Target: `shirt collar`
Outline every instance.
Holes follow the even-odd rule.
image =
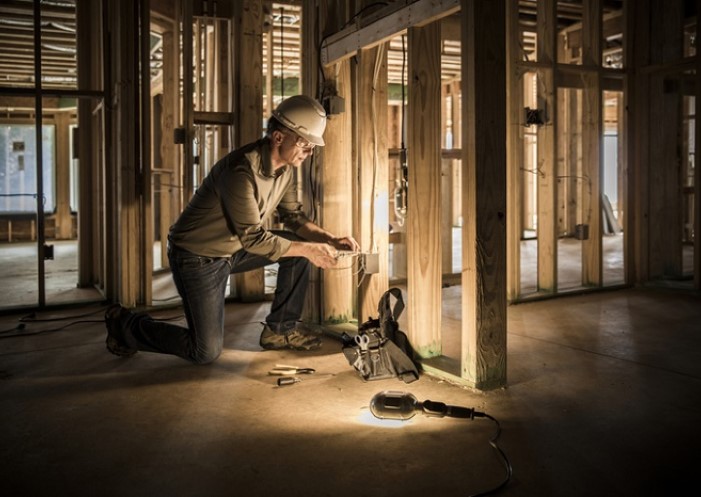
[[[261,149],[261,160],[259,170],[259,174],[266,177],[277,177],[284,173],[288,168],[288,164],[276,170],[274,168],[271,161],[270,140],[268,139],[263,139]]]

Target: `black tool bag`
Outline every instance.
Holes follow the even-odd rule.
[[[405,307],[401,291],[397,288],[391,288],[381,297],[378,307],[379,318],[375,319],[370,319],[359,327],[358,334],[354,337],[344,334],[343,339],[344,345],[342,350],[350,365],[355,368],[363,379],[367,381],[398,377],[406,383],[410,383],[420,378],[414,352],[405,333],[400,330],[397,320]],[[395,296],[395,305],[391,306],[391,297]]]

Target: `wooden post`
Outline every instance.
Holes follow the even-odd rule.
[[[235,84],[237,99],[237,146],[241,146],[259,139],[261,135],[263,83],[262,66],[262,39],[263,13],[262,0],[247,0],[236,3],[236,17],[237,53],[235,59],[237,67]],[[242,301],[246,302],[263,301],[265,294],[264,267],[236,275],[237,292]]]
[[[639,0],[633,4],[624,3],[624,8],[630,9],[630,18],[627,25],[633,27],[628,32],[630,39],[628,46],[632,52],[628,59],[633,63],[628,67],[635,68],[630,84],[635,92],[626,94],[634,97],[631,117],[632,125],[628,133],[632,137],[630,163],[631,163],[630,182],[631,199],[627,225],[629,232],[627,237],[632,243],[626,255],[633,256],[630,260],[632,267],[628,273],[635,276],[629,283],[641,283],[649,280],[649,228],[648,224],[649,212],[649,187],[648,174],[650,166],[649,151],[649,138],[650,128],[648,124],[650,116],[650,75],[640,69],[650,64],[650,0]]]
[[[139,135],[136,139],[137,144],[136,167],[136,188],[138,197],[138,209],[133,223],[138,232],[139,255],[137,279],[138,283],[137,298],[137,303],[143,305],[151,305],[152,301],[153,252],[154,238],[154,222],[152,204],[152,177],[153,171],[151,149],[151,94],[150,57],[150,0],[139,0],[138,13],[137,45],[139,49],[139,59],[137,75],[138,87],[140,91],[137,100],[137,108],[134,112],[139,119]]]
[[[693,268],[694,274],[694,288],[701,291],[701,160],[696,159],[694,175],[694,192],[693,196],[694,200],[693,212],[694,248],[693,256],[694,264]],[[701,67],[701,52],[697,43],[696,54],[696,82],[695,105],[695,157],[701,158]],[[698,21],[699,17],[698,13],[701,13],[701,0],[696,0],[697,24],[697,41],[699,32]]]
[[[139,163],[138,140],[140,133],[138,114],[138,64],[139,52],[137,43],[138,35],[138,11],[134,3],[115,2],[112,6],[115,15],[109,17],[114,21],[111,55],[114,80],[106,83],[112,85],[114,81],[122,84],[114,84],[116,107],[113,112],[112,159],[109,163],[113,169],[107,176],[107,204],[116,206],[115,223],[108,226],[108,237],[106,241],[110,247],[114,241],[116,250],[108,253],[106,263],[115,279],[108,281],[108,285],[115,290],[114,297],[125,306],[132,307],[137,304],[139,287],[140,261],[139,199],[137,185],[137,168]]]
[[[441,169],[441,181],[440,185],[441,191],[441,207],[440,211],[441,223],[440,227],[441,231],[441,273],[448,275],[453,273],[453,252],[452,232],[453,230],[452,215],[453,171],[453,159],[441,159],[440,167]]]
[[[387,137],[388,102],[387,98],[387,56],[386,45],[382,44],[374,48],[360,51],[358,56],[357,71],[357,88],[356,115],[358,163],[358,186],[359,208],[357,214],[359,225],[359,234],[358,241],[362,251],[379,254],[379,273],[365,275],[359,287],[357,319],[360,324],[370,316],[377,317],[377,307],[379,299],[388,288],[388,269],[389,205]]]
[[[163,58],[163,105],[161,117],[161,146],[160,150],[161,168],[171,173],[161,175],[161,186],[162,192],[160,196],[161,201],[160,222],[161,254],[161,266],[165,268],[169,267],[166,246],[169,227],[175,220],[182,207],[179,202],[180,196],[180,189],[176,187],[181,184],[182,177],[179,167],[179,150],[174,141],[174,130],[178,121],[178,65],[179,51],[176,47],[178,38],[175,28],[172,24],[169,29],[162,34]]]
[[[194,162],[192,145],[194,137],[193,66],[193,3],[188,0],[177,0],[179,20],[182,24],[182,37],[183,41],[182,52],[182,111],[181,120],[185,133],[182,156],[182,206],[187,205],[194,192],[193,170]]]
[[[538,127],[537,138],[537,254],[538,291],[548,293],[557,293],[557,173],[556,160],[557,156],[556,141],[557,111],[556,105],[557,99],[555,84],[554,69],[556,61],[556,0],[540,0],[537,5],[537,58],[539,65],[537,73],[538,108],[545,111],[545,124]]]
[[[451,86],[453,141],[453,149],[462,149],[461,97],[461,85],[460,81],[452,81]],[[461,181],[461,172],[462,168],[460,160],[452,160],[452,173],[453,177],[452,184],[453,190],[451,194],[452,200],[452,216],[453,226],[461,226],[462,220],[462,204]]]
[[[656,71],[649,76],[650,106],[650,115],[655,117],[649,120],[649,164],[648,177],[649,185],[648,198],[649,214],[648,223],[649,237],[648,248],[649,252],[648,265],[650,279],[667,277],[678,278],[682,275],[682,236],[680,162],[679,137],[681,126],[679,81],[676,74],[670,74],[665,71]],[[653,0],[649,11],[654,23],[650,30],[650,64],[662,66],[680,60],[683,54],[683,2],[676,0],[669,2]]]
[[[84,288],[90,286],[98,281],[100,273],[97,269],[101,260],[98,240],[105,223],[99,223],[94,214],[98,211],[97,178],[101,164],[94,160],[96,153],[93,143],[105,143],[111,138],[106,134],[98,136],[97,130],[91,124],[94,118],[92,112],[97,101],[90,99],[78,99],[78,149],[79,189],[80,208],[78,212],[78,287]],[[99,40],[100,18],[100,9],[98,3],[80,0],[76,6],[77,26],[77,45],[78,90],[93,90],[100,73],[97,65],[92,63],[101,55],[98,46],[90,40]],[[103,216],[108,220],[106,209]]]
[[[71,162],[69,142],[70,138],[70,116],[68,112],[57,112],[56,117],[56,152],[55,156],[56,162],[56,183],[55,187],[56,197],[55,234],[55,239],[68,239],[72,238],[72,219],[70,207],[70,174]]]
[[[452,159],[441,159],[441,230],[443,243],[441,245],[441,272],[444,274],[452,274],[452,250],[453,246],[452,241],[452,178]],[[448,114],[447,98],[449,98],[449,93],[450,83],[441,83],[440,107],[441,111],[440,126],[441,133],[440,137],[441,149],[446,148],[446,132],[450,118]],[[442,41],[443,41],[443,33],[446,29],[442,29]],[[441,21],[442,28],[445,22]]]
[[[353,227],[353,186],[353,167],[352,158],[353,148],[352,115],[353,102],[352,100],[350,59],[345,60],[322,68],[324,75],[324,97],[335,95],[344,99],[344,111],[328,116],[327,125],[324,138],[327,145],[317,152],[316,160],[320,178],[317,185],[320,204],[319,211],[321,226],[335,235],[351,234]],[[346,323],[354,317],[354,310],[352,284],[352,268],[322,271],[320,290],[321,309],[320,322],[329,324]],[[332,32],[343,24],[348,17],[346,10],[349,5],[338,2],[326,4],[325,8],[316,13],[319,26],[319,32],[325,34]],[[304,73],[313,78],[312,74]]]
[[[507,110],[508,114],[507,141],[507,200],[508,204],[507,213],[507,298],[512,301],[519,297],[521,292],[520,244],[523,230],[522,215],[522,178],[523,156],[523,140],[521,135],[522,125],[523,99],[523,88],[522,73],[518,64],[522,59],[520,43],[519,11],[518,2],[514,1],[506,1],[507,40],[506,44],[507,58]]]
[[[602,11],[601,0],[583,0],[582,42],[582,64],[591,69],[582,75],[584,82],[582,112],[582,173],[583,179],[580,183],[582,190],[582,200],[583,224],[588,225],[588,237],[582,243],[582,285],[587,286],[602,286],[602,206],[601,199],[602,141],[603,137],[602,126],[601,62],[601,45]]]
[[[350,61],[345,59],[327,70],[327,81],[332,83],[339,96],[345,100],[345,111],[339,114],[329,116],[324,137],[326,145],[320,158],[322,182],[320,214],[323,228],[337,235],[352,233],[353,214],[352,203],[352,156],[351,81]],[[332,324],[345,323],[353,319],[352,267],[347,269],[329,270],[322,272],[322,322]]]
[[[441,355],[441,288],[442,284],[441,251],[441,180],[440,103],[441,87],[440,74],[441,36],[440,23],[434,22],[421,28],[408,28],[408,110],[407,131],[408,163],[408,201],[406,242],[407,248],[408,298],[408,336],[416,351],[424,358]]]
[[[317,11],[316,0],[303,0],[302,11],[301,48],[307,61],[318,61],[319,40],[322,27],[318,24],[319,12]],[[322,154],[317,150],[312,160],[307,160],[301,167],[297,176],[302,196],[302,201],[305,211],[312,217],[318,213],[317,196],[311,194],[317,190],[318,177],[319,163]],[[313,266],[310,272],[310,280],[302,316],[303,321],[314,323],[321,323],[321,271]],[[302,94],[318,98],[318,82],[320,69],[316,63],[307,64],[303,63],[301,76]]]
[[[462,0],[462,49],[463,119],[463,212],[465,221],[463,231],[462,318],[462,345],[461,376],[478,389],[487,389],[500,387],[506,384],[507,361],[506,346],[506,153],[504,147],[506,142],[505,1]]]

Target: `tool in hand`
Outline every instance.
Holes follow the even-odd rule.
[[[269,375],[290,376],[298,374],[311,374],[315,373],[315,369],[311,368],[302,368],[295,366],[284,365],[280,364],[276,364],[274,368],[268,372]]]

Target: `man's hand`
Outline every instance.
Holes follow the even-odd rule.
[[[351,236],[347,236],[345,237],[336,237],[332,238],[329,242],[333,247],[339,250],[349,250],[357,253],[360,249],[360,247],[356,240]]]
[[[323,269],[334,267],[338,261],[338,250],[344,250],[358,252],[360,247],[356,240],[352,236],[336,237],[311,222],[308,222],[298,229],[296,233],[301,237],[310,242],[301,242],[293,241],[289,249],[283,256],[299,256],[306,257],[312,264]]]
[[[334,267],[338,261],[338,253],[336,249],[330,245],[325,243],[304,243],[307,248],[307,254],[305,254],[312,264],[323,269]]]
[[[305,257],[314,265],[323,269],[334,267],[338,261],[338,250],[327,243],[311,242],[303,242],[293,241],[290,246],[289,250],[282,257]]]

